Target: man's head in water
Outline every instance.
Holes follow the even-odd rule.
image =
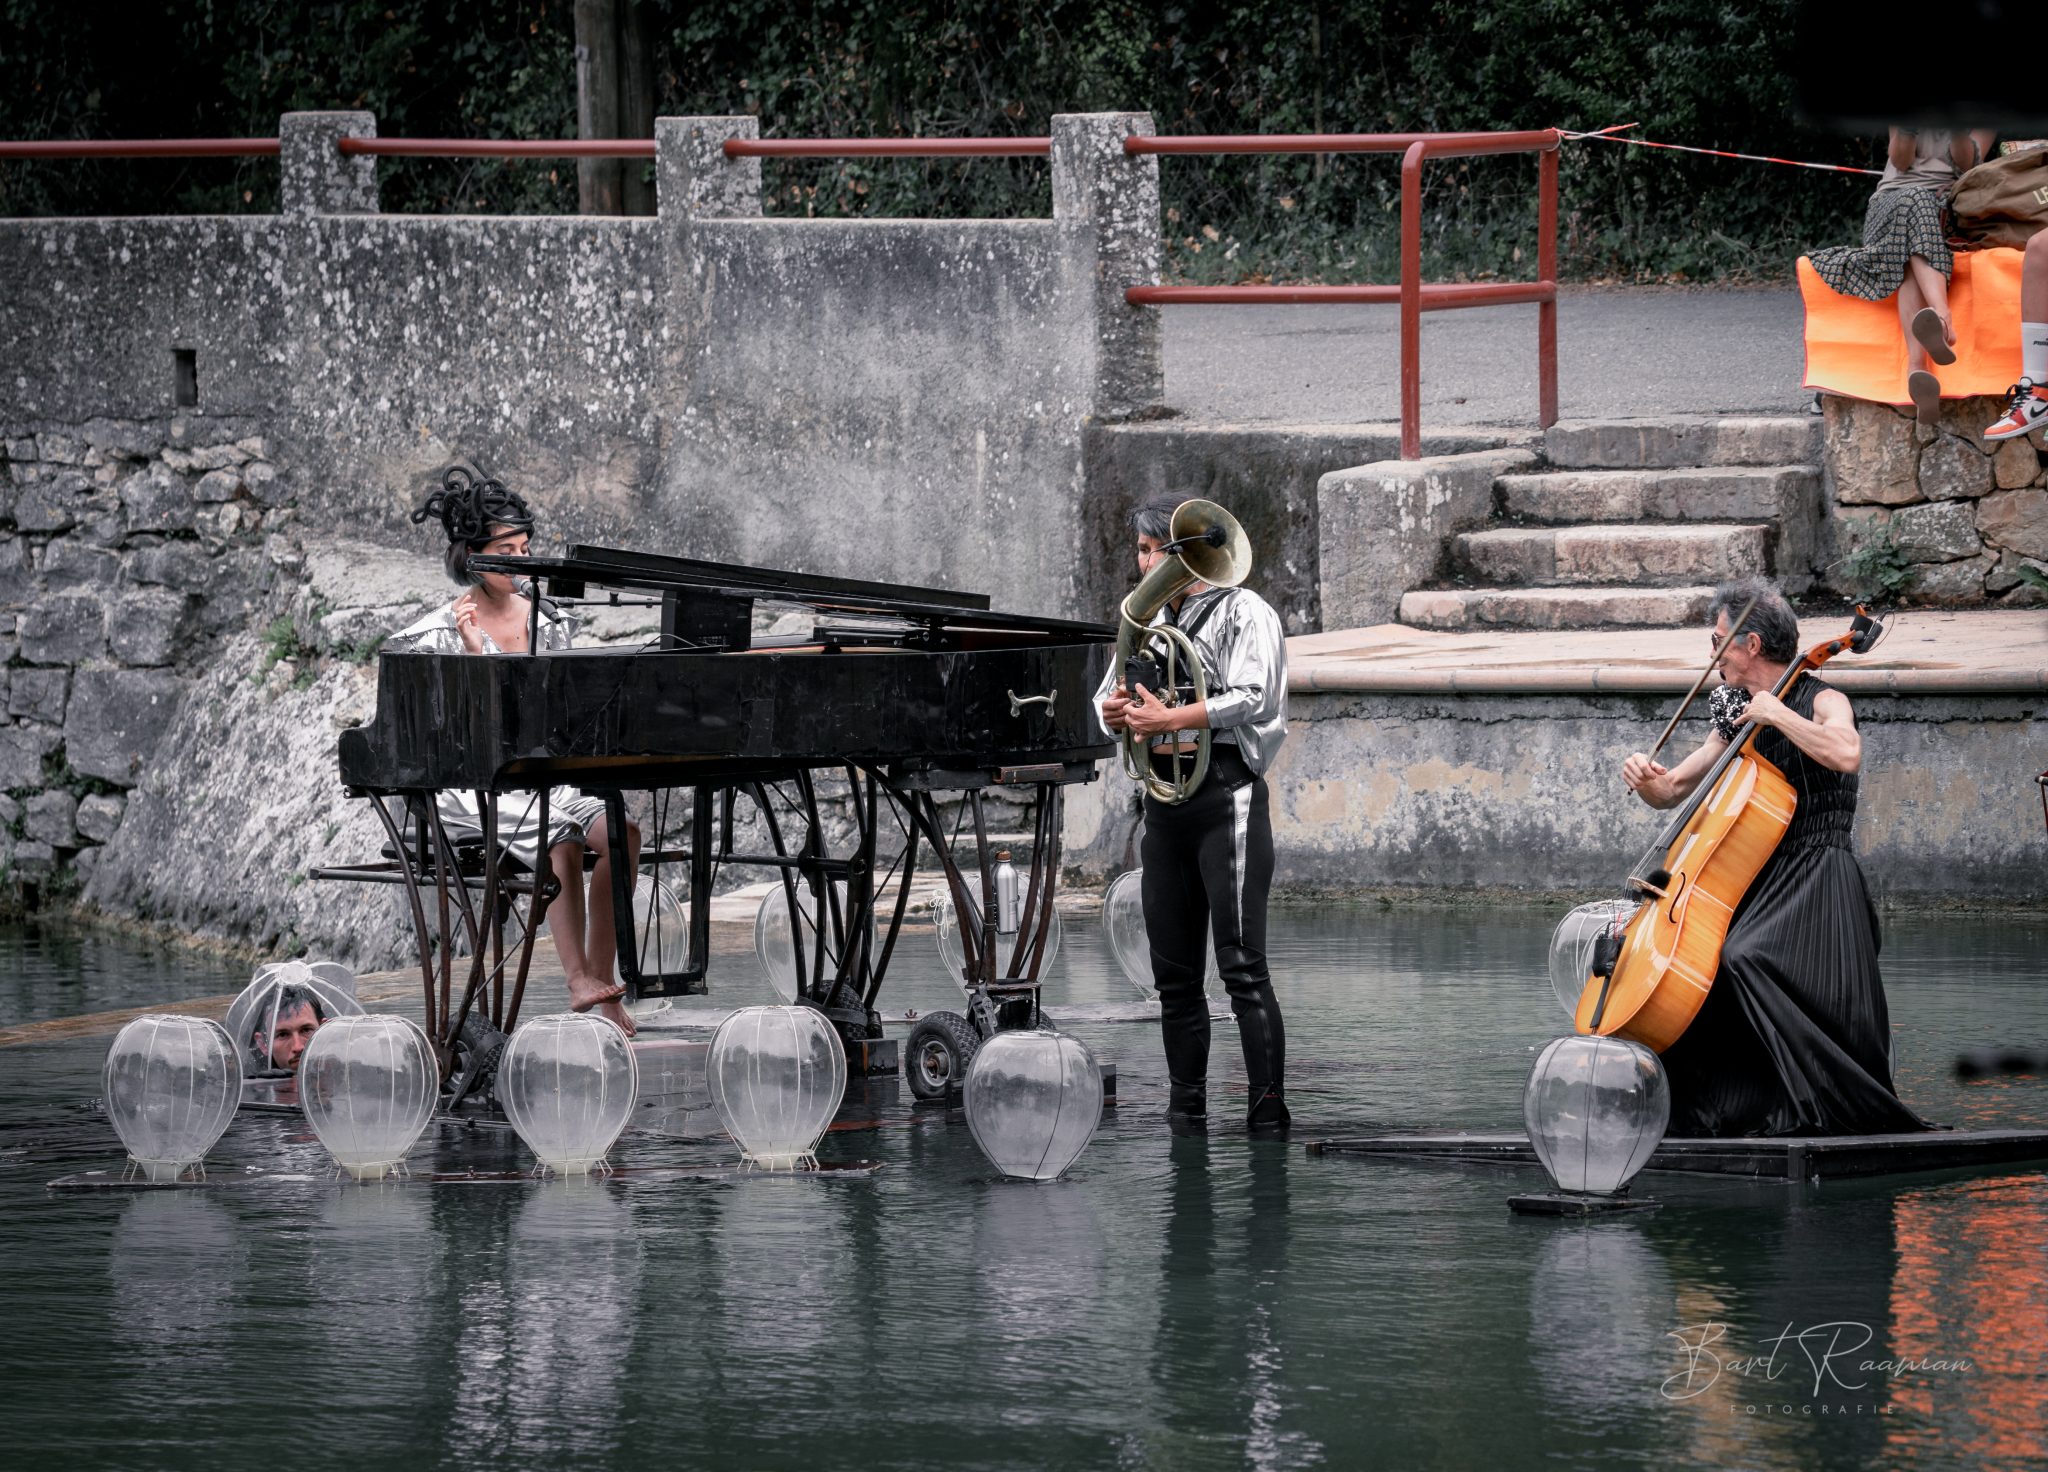
[[[272,1019],[270,1035],[267,1041],[260,1030],[251,1037],[251,1045],[259,1056],[267,1053],[270,1067],[296,1073],[302,1057],[314,1034],[326,1019],[324,1010],[312,992],[296,987],[286,987],[281,990]]]

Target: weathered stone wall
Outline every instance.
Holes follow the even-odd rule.
[[[1884,593],[1929,606],[2033,607],[2048,604],[2048,589],[2027,580],[2021,569],[2048,576],[2048,456],[2028,437],[1988,445],[1978,432],[2001,411],[1997,400],[1982,398],[1944,403],[1937,427],[1921,428],[1908,410],[1829,395],[1825,401],[1825,474],[1830,510],[1820,572],[1825,585],[1850,596]]]
[[[1661,817],[1626,794],[1617,775],[1628,753],[1648,748],[1669,715],[1669,697],[1540,696],[1296,695],[1291,698],[1290,735],[1270,776],[1279,888],[1324,895],[1386,890],[1580,892],[1613,887],[1654,836]],[[2048,849],[2030,759],[2048,737],[2048,707],[2040,696],[1895,697],[1854,697],[1866,755],[1855,847],[1878,898],[1910,902],[1990,900],[2038,902],[2048,897]],[[1112,771],[1101,785],[1076,790],[1068,862],[1078,874],[1100,877],[1125,865],[1135,824],[1131,784]],[[1696,720],[1676,740],[1696,743],[1705,728]]]

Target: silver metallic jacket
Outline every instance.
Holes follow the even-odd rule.
[[[1286,737],[1286,649],[1284,633],[1276,612],[1261,596],[1247,589],[1204,589],[1187,596],[1176,616],[1168,604],[1152,620],[1153,627],[1170,622],[1186,627],[1211,600],[1223,600],[1192,635],[1207,678],[1210,727],[1218,739],[1235,743],[1251,772],[1261,775],[1270,767]],[[1122,671],[1111,668],[1096,692],[1095,705],[1099,726],[1101,705],[1115,689]],[[1170,745],[1186,737],[1156,737],[1155,744]]]

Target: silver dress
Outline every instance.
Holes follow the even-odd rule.
[[[1186,597],[1176,615],[1169,605],[1160,607],[1150,626],[1199,624],[1191,638],[1202,661],[1208,685],[1208,722],[1217,740],[1236,744],[1249,770],[1260,775],[1269,769],[1287,735],[1286,648],[1284,630],[1276,612],[1260,595],[1242,587],[1227,589],[1205,588]],[[1101,720],[1100,707],[1117,686],[1123,672],[1112,664],[1094,698],[1099,727],[1114,739]],[[1170,746],[1189,739],[1187,733],[1175,732],[1154,738],[1154,746]],[[1212,600],[1224,600],[1198,621],[1197,617]]]
[[[539,867],[539,793],[510,791],[499,796],[498,835],[502,851],[530,870]],[[606,809],[603,801],[571,787],[555,787],[548,792],[549,848],[568,841],[584,842]],[[428,614],[385,640],[384,651],[466,654],[450,605]],[[446,789],[437,795],[437,809],[450,842],[481,841],[485,832],[475,791]],[[540,656],[572,647],[577,620],[542,602],[538,644]],[[510,657],[487,634],[480,631],[485,656]]]

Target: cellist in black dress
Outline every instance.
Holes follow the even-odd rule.
[[[1792,824],[1734,912],[1713,985],[1695,1021],[1661,1056],[1672,1090],[1671,1136],[1821,1135],[1902,1132],[1930,1128],[1899,1100],[1892,1085],[1888,1013],[1879,967],[1878,919],[1851,844],[1863,747],[1848,698],[1811,673],[1795,682],[1784,701],[1771,693],[1799,652],[1797,619],[1779,591],[1758,577],[1717,587],[1709,611],[1717,644],[1726,640],[1731,620],[1755,600],[1741,633],[1718,659],[1724,683],[1710,699],[1714,729],[1697,750],[1668,770],[1640,752],[1625,762],[1622,777],[1632,792],[1654,808],[1674,808],[1692,793],[1744,724],[1760,726],[1752,750],[1784,773],[1799,795]]]

